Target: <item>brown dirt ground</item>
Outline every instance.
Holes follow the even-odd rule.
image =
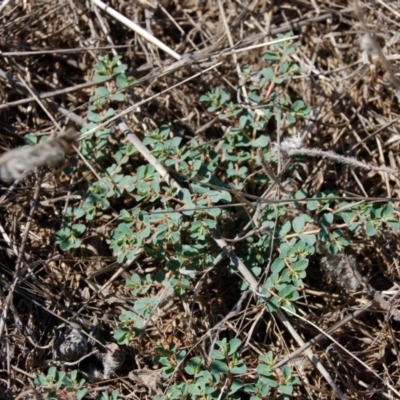
[[[311,0],[278,2],[259,0],[246,2],[221,0],[233,42],[248,45],[261,43],[291,30],[300,37],[301,46],[294,57],[304,73],[291,81],[288,89],[292,98],[301,99],[313,109],[306,139],[307,146],[349,155],[363,162],[396,168],[400,162],[399,101],[397,78],[400,14],[398,2],[373,1],[362,5],[363,18],[352,2]],[[86,326],[101,326],[100,342],[111,343],[120,312],[132,306],[132,299],[123,285],[134,269],[124,272],[107,287],[107,296],[99,296],[88,277],[99,264],[110,264],[114,258],[95,236],[84,251],[61,252],[53,240],[72,186],[85,178],[78,172],[71,181],[60,173],[49,178],[48,188],[38,195],[35,175],[27,179],[1,203],[0,294],[1,311],[6,312],[0,347],[0,399],[35,398],[33,378],[51,366],[51,343],[62,324],[84,319]],[[1,6],[0,46],[1,146],[3,151],[22,145],[24,135],[30,132],[53,132],[56,127],[36,101],[20,102],[30,96],[24,85],[41,94],[60,90],[44,103],[55,119],[65,125],[59,106],[84,119],[92,87],[74,87],[92,80],[92,68],[100,55],[110,54],[110,50],[97,50],[105,46],[131,46],[115,48],[135,79],[152,78],[132,89],[135,99],[142,99],[159,92],[197,72],[193,65],[179,68],[171,75],[155,79],[174,60],[104,12],[93,8],[92,1],[62,0],[56,1],[20,0]],[[371,309],[360,317],[345,324],[331,335],[367,365],[360,363],[327,339],[311,348],[348,398],[398,398],[387,385],[400,388],[399,324],[386,312]],[[238,299],[235,279],[224,283],[224,290],[220,289],[222,271],[210,277],[210,307],[204,303],[189,329],[183,303],[165,307],[145,340],[138,340],[123,349],[125,360],[123,367],[108,381],[90,381],[91,399],[103,388],[118,389],[122,398],[147,399],[153,396],[150,385],[132,375],[138,364],[149,369],[156,344],[177,340],[196,354],[205,355],[197,340],[226,315]],[[229,49],[229,41],[217,0],[163,0],[159,2],[109,0],[108,5],[146,29],[181,56],[200,49],[204,55]],[[225,57],[218,68],[143,105],[134,115],[126,115],[123,120],[140,136],[143,121],[151,120],[154,126],[167,123],[194,133],[213,119],[198,99],[215,85],[230,90],[238,85],[234,57]],[[299,167],[297,180],[312,194],[320,190],[333,190],[372,197],[399,197],[400,181],[395,175],[381,172],[357,170],[318,158],[303,160],[308,172]],[[365,294],[349,294],[322,277],[317,265],[310,265],[310,274],[298,305],[301,315],[323,329],[327,329],[367,303]],[[398,233],[385,231],[372,238],[356,238],[352,250],[366,279],[378,290],[388,289],[400,281]],[[254,366],[260,350],[272,350],[280,360],[299,347],[280,321],[265,316],[253,332],[243,355],[249,366]],[[298,358],[290,364],[302,383],[295,389],[294,398],[335,399],[336,393],[316,368],[304,358]],[[223,329],[234,335],[249,331],[260,310],[249,305],[244,316],[236,316]],[[386,58],[372,54],[363,64],[360,41],[367,28],[375,35]],[[238,65],[260,66],[264,48],[238,53]],[[290,320],[305,342],[319,333],[304,321]],[[16,267],[23,260],[33,268],[35,277],[16,278]],[[150,271],[158,266],[148,259],[141,259],[141,271]],[[96,281],[97,288],[106,283],[116,271],[109,271]],[[60,362],[59,369],[72,370],[79,366]],[[214,123],[212,135],[218,135],[223,126]],[[105,235],[114,227],[104,219]],[[118,111],[131,105],[133,100],[127,100]],[[39,197],[40,205],[33,206],[32,199]],[[396,308],[397,299],[394,294],[390,304]],[[14,248],[7,245],[7,236],[15,244]],[[31,224],[27,224],[32,208],[34,212]],[[123,136],[115,133],[117,142]],[[241,329],[240,318],[246,322]]]

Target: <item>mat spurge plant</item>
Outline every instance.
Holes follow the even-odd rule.
[[[58,399],[69,400],[80,400],[88,398],[89,392],[87,386],[89,386],[85,380],[85,379],[78,379],[79,370],[74,370],[69,373],[63,371],[59,371],[54,367],[50,367],[47,373],[48,374],[42,373],[33,381],[37,389],[43,391],[46,400]],[[106,390],[98,394],[95,398],[97,400],[123,400],[119,397],[119,393],[116,389],[110,393]],[[90,398],[94,398],[92,395]]]
[[[294,166],[297,154],[289,154],[288,142],[294,149],[303,146],[299,136],[293,134],[310,115],[310,108],[300,99],[291,100],[289,83],[301,70],[290,57],[299,45],[287,35],[281,35],[288,40],[271,46],[265,56],[266,66],[255,72],[247,66],[242,69],[241,83],[245,97],[215,87],[199,98],[211,114],[218,116],[223,133],[211,141],[202,136],[184,137],[175,135],[170,126],[162,125],[147,134],[143,141],[157,161],[165,166],[178,182],[173,188],[162,180],[156,166],[140,162],[136,148],[128,143],[108,145],[110,130],[104,129],[84,140],[82,153],[95,165],[104,165],[105,156],[112,156],[115,162],[96,171],[97,178],[91,177],[80,203],[68,209],[64,219],[64,225],[58,234],[58,242],[63,250],[78,248],[88,235],[99,227],[98,222],[112,210],[114,219],[105,233],[109,247],[119,264],[128,265],[145,255],[154,265],[152,272],[144,274],[135,273],[126,282],[126,289],[132,294],[133,306],[120,314],[119,321],[114,337],[121,346],[145,340],[148,328],[153,325],[155,312],[171,297],[176,304],[182,304],[188,296],[197,296],[202,287],[202,280],[213,274],[224,257],[224,274],[237,288],[235,302],[251,288],[253,292],[253,301],[267,313],[287,311],[295,314],[310,262],[317,255],[335,254],[345,251],[355,236],[375,236],[381,227],[400,228],[393,207],[389,204],[357,202],[342,198],[337,191],[329,190],[311,195],[304,189],[287,190],[275,173],[290,156]],[[223,336],[208,358],[198,355],[196,347],[191,353],[177,344],[155,347],[158,354],[152,361],[160,367],[169,383],[164,398],[156,395],[155,399],[240,399],[240,392],[247,392],[253,400],[269,397],[280,399],[288,399],[298,381],[288,365],[275,371],[273,353],[262,355],[256,367],[257,374],[250,374],[241,350],[242,341],[238,338],[228,340]],[[97,88],[86,131],[113,115],[110,103],[123,100],[108,89]],[[127,84],[123,64],[116,67],[96,67],[111,87],[120,88]],[[257,290],[242,274],[238,266],[238,257],[257,283]],[[284,149],[271,128],[278,125],[279,131],[290,138]],[[226,251],[218,247],[216,237],[224,238]],[[290,164],[286,174],[293,172]]]
[[[245,394],[252,400],[260,400],[267,397],[282,400],[288,399],[293,391],[293,387],[300,381],[293,377],[290,368],[286,365],[281,371],[273,369],[275,361],[271,352],[260,356],[256,371],[249,371],[238,350],[242,343],[238,337],[230,340],[223,339],[216,342],[216,349],[211,352],[209,362],[200,357],[187,358],[187,351],[177,349],[176,344],[171,344],[168,349],[161,347],[156,348],[158,354],[154,359],[154,363],[161,364],[164,378],[168,378],[175,374],[179,376],[186,375],[184,382],[172,384],[168,389],[164,397],[156,395],[155,400],[161,400],[166,399],[171,400],[186,399],[190,400],[201,399],[211,400],[216,399],[237,400],[242,399]],[[247,377],[247,371],[252,378]]]
[[[84,398],[88,391],[84,386],[86,381],[83,379],[78,379],[78,371],[74,370],[70,374],[63,371],[58,371],[55,367],[51,367],[48,371],[47,375],[43,373],[35,379],[35,385],[43,389],[43,390],[46,395],[46,399],[56,399],[63,398],[69,400],[80,400]]]

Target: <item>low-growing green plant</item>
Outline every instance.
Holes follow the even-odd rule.
[[[118,390],[115,390],[110,393],[112,394],[110,394],[107,392],[102,392],[98,397],[97,395],[96,400],[123,400],[119,397],[119,393]]]
[[[61,398],[71,400],[82,400],[87,393],[87,390],[84,386],[86,380],[82,379],[78,380],[77,376],[79,371],[72,371],[70,374],[63,371],[59,371],[54,367],[50,367],[48,371],[47,375],[43,373],[35,379],[34,383],[37,387],[41,387],[46,395],[46,399],[56,399]]]
[[[239,348],[242,344],[239,338],[228,340],[224,338],[216,342],[218,349],[213,350],[210,355],[211,361],[209,362],[197,356],[187,360],[186,350],[179,350],[175,343],[170,343],[168,350],[161,345],[156,348],[157,354],[153,361],[157,364],[161,364],[164,378],[168,379],[173,375],[186,376],[185,382],[177,382],[170,385],[164,397],[156,396],[153,400],[190,400],[201,399],[210,400],[215,399],[240,400],[245,392],[253,400],[260,400],[264,398],[275,398],[281,400],[288,399],[292,393],[294,385],[298,384],[298,378],[293,377],[290,369],[287,365],[280,371],[273,369],[275,361],[271,351],[259,357],[259,363],[251,381],[246,382],[241,378],[248,371],[245,361],[241,358]]]
[[[259,283],[258,301],[269,313],[284,308],[294,312],[310,259],[322,243],[332,255],[343,251],[354,235],[374,236],[383,225],[398,230],[399,224],[391,204],[375,204],[345,201],[334,191],[319,192],[310,198],[305,190],[279,193],[273,204],[255,203],[274,182],[273,177],[261,168],[260,149],[262,158],[273,167],[280,161],[273,149],[269,126],[275,123],[287,127],[289,131],[310,115],[310,108],[300,100],[292,100],[286,87],[300,69],[290,56],[300,44],[290,40],[272,45],[264,57],[265,67],[255,71],[246,65],[242,70],[241,84],[246,87],[247,97],[240,101],[222,88],[214,88],[200,98],[210,113],[217,115],[226,128],[217,145],[201,136],[190,139],[175,135],[169,126],[163,125],[153,130],[143,141],[158,161],[166,166],[183,188],[168,187],[153,165],[144,164],[131,168],[136,161],[136,149],[130,144],[113,145],[113,165],[104,166],[105,155],[111,153],[109,140],[110,130],[104,128],[82,141],[82,153],[96,168],[97,177],[90,177],[81,202],[66,212],[63,225],[57,235],[57,242],[63,250],[78,248],[90,233],[89,226],[96,229],[96,222],[113,207],[117,220],[108,233],[110,246],[119,263],[131,261],[143,253],[159,262],[159,271],[144,277],[134,274],[126,283],[135,299],[133,308],[121,314],[118,328],[114,335],[120,345],[127,345],[135,337],[141,337],[152,314],[162,301],[160,292],[179,299],[191,285],[198,274],[214,263],[220,252],[210,239],[216,231],[229,238],[235,238],[255,214],[250,215],[248,209],[257,210],[254,233],[244,235],[234,250]],[[279,375],[272,369],[273,357],[270,352],[260,360],[257,379],[250,383],[241,382],[236,376],[245,373],[246,367],[236,350],[241,341],[234,339],[229,342],[222,340],[217,342],[220,348],[212,353],[213,361],[209,364],[196,356],[186,364],[186,352],[173,346],[169,349],[159,348],[155,362],[161,364],[165,378],[177,373],[193,375],[190,385],[178,380],[168,388],[166,399],[224,398],[235,399],[238,389],[246,391],[256,400],[270,396],[281,399],[288,397],[297,381],[291,374],[289,367],[284,367]],[[121,89],[130,84],[124,73],[126,67],[116,59],[104,58],[95,68],[95,78],[109,86],[99,86],[91,100],[88,116],[89,123],[82,131],[87,131],[114,115],[111,102],[124,100],[120,93],[114,93],[111,89]],[[221,382],[227,378],[230,386],[221,395]],[[232,273],[238,273],[237,264],[231,260],[228,267]],[[248,290],[248,283],[243,278],[239,284],[240,290]],[[278,37],[291,39],[289,33]],[[234,198],[242,202],[233,204]]]
[[[35,386],[43,390],[47,400],[55,399],[76,400],[82,400],[88,393],[85,380],[83,379],[78,379],[78,371],[76,370],[67,373],[63,371],[58,371],[56,367],[50,367],[47,374],[41,373],[34,381]],[[111,394],[106,391],[99,394],[96,398],[96,400],[121,400],[118,391],[114,390]]]

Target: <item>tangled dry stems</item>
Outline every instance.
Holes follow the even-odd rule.
[[[32,377],[46,369],[50,351],[43,347],[51,342],[54,330],[62,322],[85,320],[85,325],[102,330],[101,345],[110,342],[119,314],[133,303],[124,285],[132,270],[125,271],[99,294],[96,290],[107,282],[113,272],[102,274],[94,281],[92,276],[114,260],[104,241],[112,228],[113,220],[104,215],[104,229],[91,237],[80,251],[63,253],[54,245],[54,235],[72,188],[85,179],[78,172],[71,181],[59,172],[44,176],[45,185],[38,194],[35,176],[13,190],[2,204],[1,224],[16,247],[17,253],[4,241],[1,252],[1,304],[9,307],[1,348],[0,391],[6,399],[24,393],[24,386],[32,388]],[[239,3],[223,1],[233,43],[253,44],[265,40],[265,32],[292,31],[301,35],[301,48],[294,56],[305,73],[292,81],[286,90],[312,107],[313,113],[303,144],[308,148],[343,155],[365,164],[397,170],[399,163],[398,94],[380,57],[369,53],[364,64],[359,42],[365,33],[357,15],[347,2],[310,1],[304,2],[282,1],[278,6],[268,2]],[[4,151],[21,145],[25,133],[54,131],[54,126],[35,101],[27,102],[23,86],[15,83],[21,75],[27,85],[51,100],[42,100],[62,125],[62,110],[69,110],[82,119],[93,87],[81,85],[92,80],[92,67],[101,55],[111,51],[96,48],[113,45],[135,79],[150,78],[132,89],[134,98],[139,100],[160,92],[196,72],[196,65],[179,68],[172,74],[156,78],[169,58],[105,13],[93,11],[88,2],[62,1],[58,2],[22,1],[8,4],[2,11],[0,80],[1,112],[1,146]],[[221,266],[208,276],[189,324],[183,304],[164,304],[145,340],[136,339],[126,351],[124,367],[118,374],[121,378],[108,384],[127,396],[135,392],[136,398],[151,398],[151,390],[140,380],[129,375],[138,365],[150,366],[156,344],[174,341],[186,347],[194,354],[202,354],[201,339],[205,340],[238,300],[237,283]],[[171,1],[156,4],[110,1],[109,5],[139,24],[181,55],[198,51],[205,55],[218,53],[230,47],[217,2]],[[214,86],[237,86],[236,64],[230,56],[218,68],[156,99],[124,117],[126,123],[141,138],[143,126],[141,121],[150,120],[154,127],[166,122],[189,135],[204,134],[211,140],[221,136],[222,122],[210,123],[211,118],[197,99]],[[332,333],[337,341],[358,356],[387,382],[399,387],[398,322],[387,318],[389,314],[371,310]],[[290,172],[311,193],[326,189],[339,189],[341,193],[398,198],[400,187],[398,175],[377,168],[359,170],[321,158],[306,158]],[[249,366],[254,368],[260,351],[272,350],[280,359],[298,348],[291,336],[271,315],[259,314],[259,309],[249,303],[246,308],[218,328],[247,339],[244,356]],[[322,274],[317,259],[309,269],[309,277],[303,293],[305,301],[298,304],[301,314],[323,330],[344,319],[345,312],[365,305],[364,296],[346,293]],[[385,231],[370,240],[354,238],[352,252],[364,277],[379,290],[389,289],[399,278],[399,241],[396,232]],[[314,350],[349,398],[373,397],[373,390],[388,393],[388,389],[366,369],[325,339]],[[377,39],[395,72],[399,45],[397,3],[363,4],[365,23]],[[292,364],[303,383],[295,390],[299,398],[333,398],[332,389],[308,362],[301,358]],[[262,48],[236,55],[239,65],[261,66]],[[7,304],[7,296],[16,273],[28,265],[35,272],[26,279],[18,279],[12,304]],[[318,334],[315,329],[293,318],[292,323],[306,342]],[[152,260],[142,259],[135,267],[145,273],[157,267]],[[123,137],[115,130],[114,145]],[[103,23],[109,31],[109,40],[103,30]],[[64,53],[54,49],[76,49]],[[272,125],[270,137],[277,139]],[[122,104],[120,112],[132,104]],[[95,388],[100,384],[94,381],[90,384]]]

